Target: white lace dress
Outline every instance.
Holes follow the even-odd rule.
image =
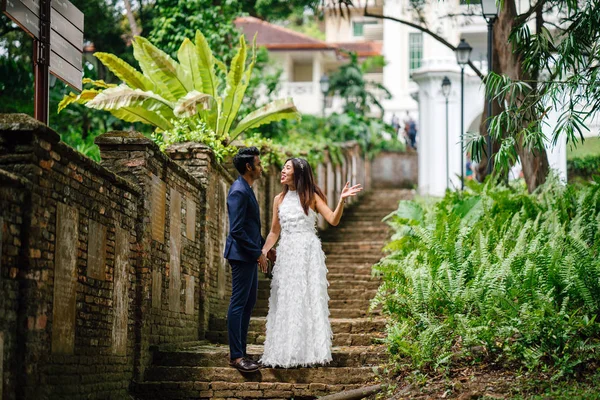
[[[327,269],[325,263],[325,257],[320,240],[316,234],[316,222],[317,214],[311,209],[306,216],[301,205],[298,194],[294,191],[289,191],[280,205],[278,213],[281,226],[280,240],[277,249],[277,259],[273,269],[268,315],[266,321],[266,336],[263,355],[261,361],[265,366],[280,367],[286,368],[328,363],[332,360],[331,351],[332,333],[329,319]]]

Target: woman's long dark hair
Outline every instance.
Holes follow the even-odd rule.
[[[290,158],[285,162],[291,161],[293,166],[294,178],[294,185],[299,196],[300,202],[306,215],[308,215],[315,195],[317,195],[327,202],[326,197],[320,188],[315,184],[315,180],[309,163],[305,159],[297,158]],[[283,186],[282,199],[283,199],[289,190],[288,184]]]

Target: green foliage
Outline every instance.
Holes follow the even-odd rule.
[[[583,187],[565,186],[553,177],[530,196],[523,187],[496,187],[469,182],[470,190],[465,192],[449,192],[439,201],[402,201],[396,212],[386,218],[396,232],[386,249],[391,253],[374,268],[384,280],[374,303],[381,304],[389,320],[387,342],[391,355],[399,364],[408,363],[423,370],[446,369],[455,363],[485,361],[549,372],[556,378],[572,374],[585,367],[588,362],[600,359],[600,241],[600,184],[596,183]]]
[[[344,111],[359,114],[368,114],[373,106],[377,107],[383,115],[383,107],[380,103],[378,97],[375,93],[376,89],[381,92],[384,99],[390,99],[392,94],[380,83],[368,81],[364,79],[364,74],[369,70],[384,64],[383,60],[380,56],[372,60],[365,60],[363,64],[359,64],[357,55],[353,52],[347,52],[350,59],[348,63],[343,65],[335,72],[330,75],[330,92],[336,94],[345,99]]]
[[[589,155],[587,156],[569,159],[567,161],[567,176],[571,179],[576,177],[581,178],[585,180],[590,180],[594,176],[600,175],[600,155]]]
[[[584,141],[577,143],[576,142],[576,146],[570,146],[567,150],[567,159],[580,158],[587,156],[593,155],[600,156],[600,137],[587,137]]]
[[[291,99],[276,100],[248,114],[238,122],[238,114],[250,81],[256,57],[255,46],[252,47],[252,57],[247,65],[248,51],[244,37],[240,36],[238,49],[228,70],[225,64],[215,58],[205,37],[197,30],[194,44],[188,39],[184,40],[178,51],[179,63],[142,37],[137,37],[133,43],[134,56],[143,72],[138,71],[116,56],[105,53],[96,53],[97,58],[123,82],[120,86],[108,85],[101,81],[90,81],[97,88],[86,89],[79,95],[71,94],[65,97],[59,106],[59,111],[74,103],[84,104],[90,108],[108,111],[119,119],[130,122],[141,122],[167,132],[174,129],[174,121],[181,118],[187,120],[193,132],[201,120],[225,144],[250,129],[281,119],[300,118]]]

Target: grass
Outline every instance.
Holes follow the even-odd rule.
[[[578,142],[577,145],[572,147],[568,145],[567,156],[568,160],[569,159],[579,158],[591,155],[600,155],[600,137],[590,137],[585,139],[584,143]]]

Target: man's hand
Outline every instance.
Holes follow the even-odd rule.
[[[276,252],[275,248],[271,248],[266,255],[267,259],[271,261],[273,263],[275,263],[276,259]]]
[[[264,254],[261,254],[257,261],[261,272],[266,273],[268,269],[268,266],[267,259]]]

